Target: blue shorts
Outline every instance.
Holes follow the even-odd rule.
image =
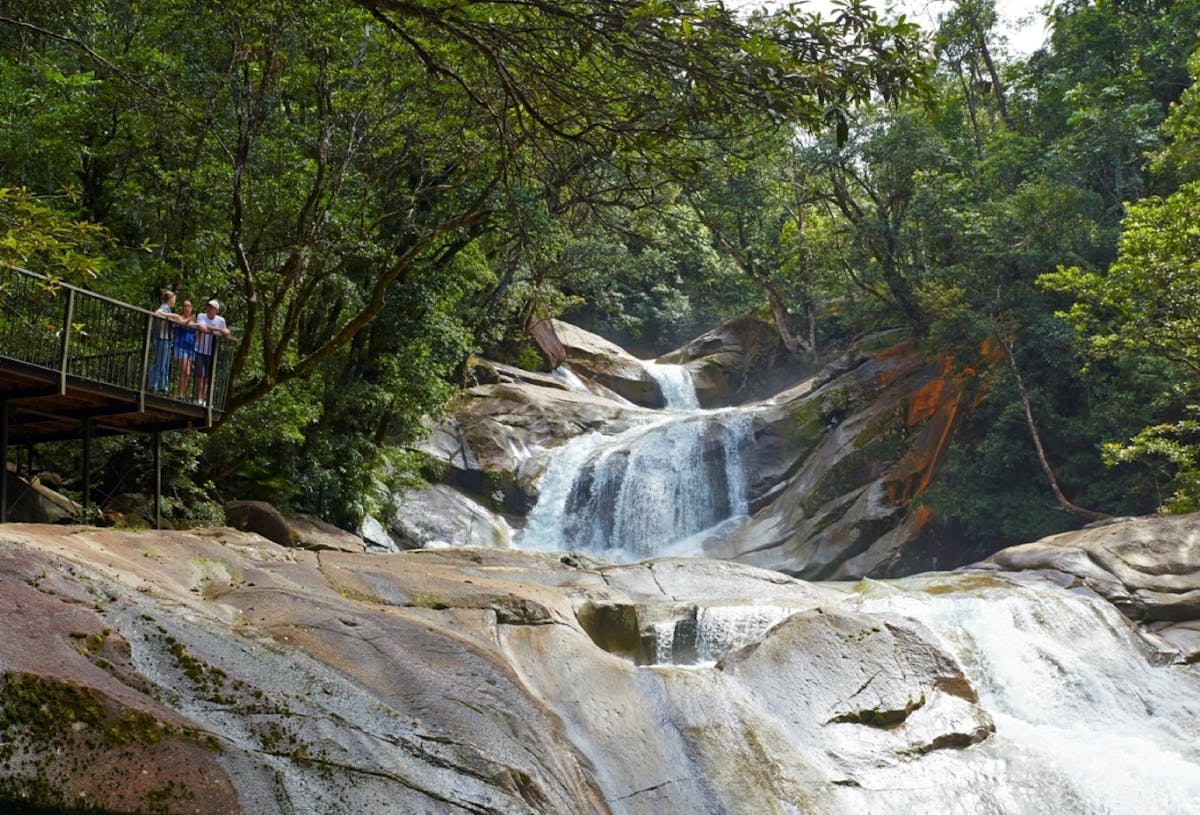
[[[192,359],[195,355],[195,349],[196,333],[194,329],[186,328],[180,328],[176,330],[175,340],[174,357],[177,359]]]

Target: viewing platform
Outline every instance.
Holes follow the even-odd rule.
[[[165,327],[171,336],[177,324],[153,312],[16,267],[0,266],[0,458],[7,466],[9,446],[73,439],[85,441],[85,461],[91,437],[136,433],[154,434],[156,455],[161,431],[211,427],[223,414],[229,390],[233,354],[231,340],[214,335],[212,371],[204,393],[194,393],[194,382],[179,396],[179,369],[172,355],[168,388],[160,393],[149,392],[156,332]],[[6,499],[8,466],[0,470]],[[0,521],[6,518],[7,501],[0,501]]]

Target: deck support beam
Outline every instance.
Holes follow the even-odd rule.
[[[0,524],[8,521],[8,458],[9,438],[8,427],[9,409],[8,400],[0,400],[0,464],[3,468],[0,472]]]
[[[162,454],[161,431],[155,430],[153,434],[154,493],[154,521],[156,530],[161,530],[162,526],[161,502],[162,496]]]
[[[86,418],[84,422],[82,466],[82,503],[85,521],[94,521],[94,515],[91,511],[91,455],[93,422],[91,418]]]

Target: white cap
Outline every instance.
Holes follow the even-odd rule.
[[[221,308],[221,304],[215,298],[208,301],[207,305],[212,307],[219,311]]]

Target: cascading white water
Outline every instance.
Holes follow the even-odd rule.
[[[695,410],[700,407],[690,373],[686,367],[679,365],[670,365],[651,362],[643,362],[646,371],[657,383],[663,395],[667,409]]]
[[[728,653],[762,638],[768,630],[797,611],[797,609],[771,604],[726,605],[696,606],[692,615],[653,622],[647,627],[654,643],[654,664],[699,667],[710,667]]]
[[[674,620],[662,623],[656,624],[651,627],[654,635],[655,651],[655,663],[662,664],[672,663],[673,659],[676,624]]]
[[[1167,664],[1111,605],[1098,598],[1078,597],[1046,582],[971,593],[923,592],[921,577],[867,588],[861,605],[865,611],[891,611],[917,619],[932,629],[956,657],[997,725],[992,746],[1007,758],[990,796],[1003,804],[1002,812],[1143,813],[1200,812],[1200,676],[1193,667]]]
[[[570,367],[569,365],[563,364],[554,368],[549,374],[550,378],[562,383],[571,390],[578,393],[591,393],[586,385]]]
[[[794,613],[795,609],[778,606],[742,606],[701,607],[697,609],[696,626],[696,655],[698,663],[713,663],[731,651],[760,639],[769,629]]]
[[[619,560],[634,560],[667,554],[699,555],[704,537],[723,524],[737,522],[747,514],[747,481],[743,459],[752,437],[752,415],[740,410],[700,411],[690,379],[682,366],[647,365],[667,399],[668,411],[647,414],[646,423],[614,436],[592,433],[574,439],[554,451],[539,485],[540,495],[518,540],[519,547],[546,551],[586,550]]]

